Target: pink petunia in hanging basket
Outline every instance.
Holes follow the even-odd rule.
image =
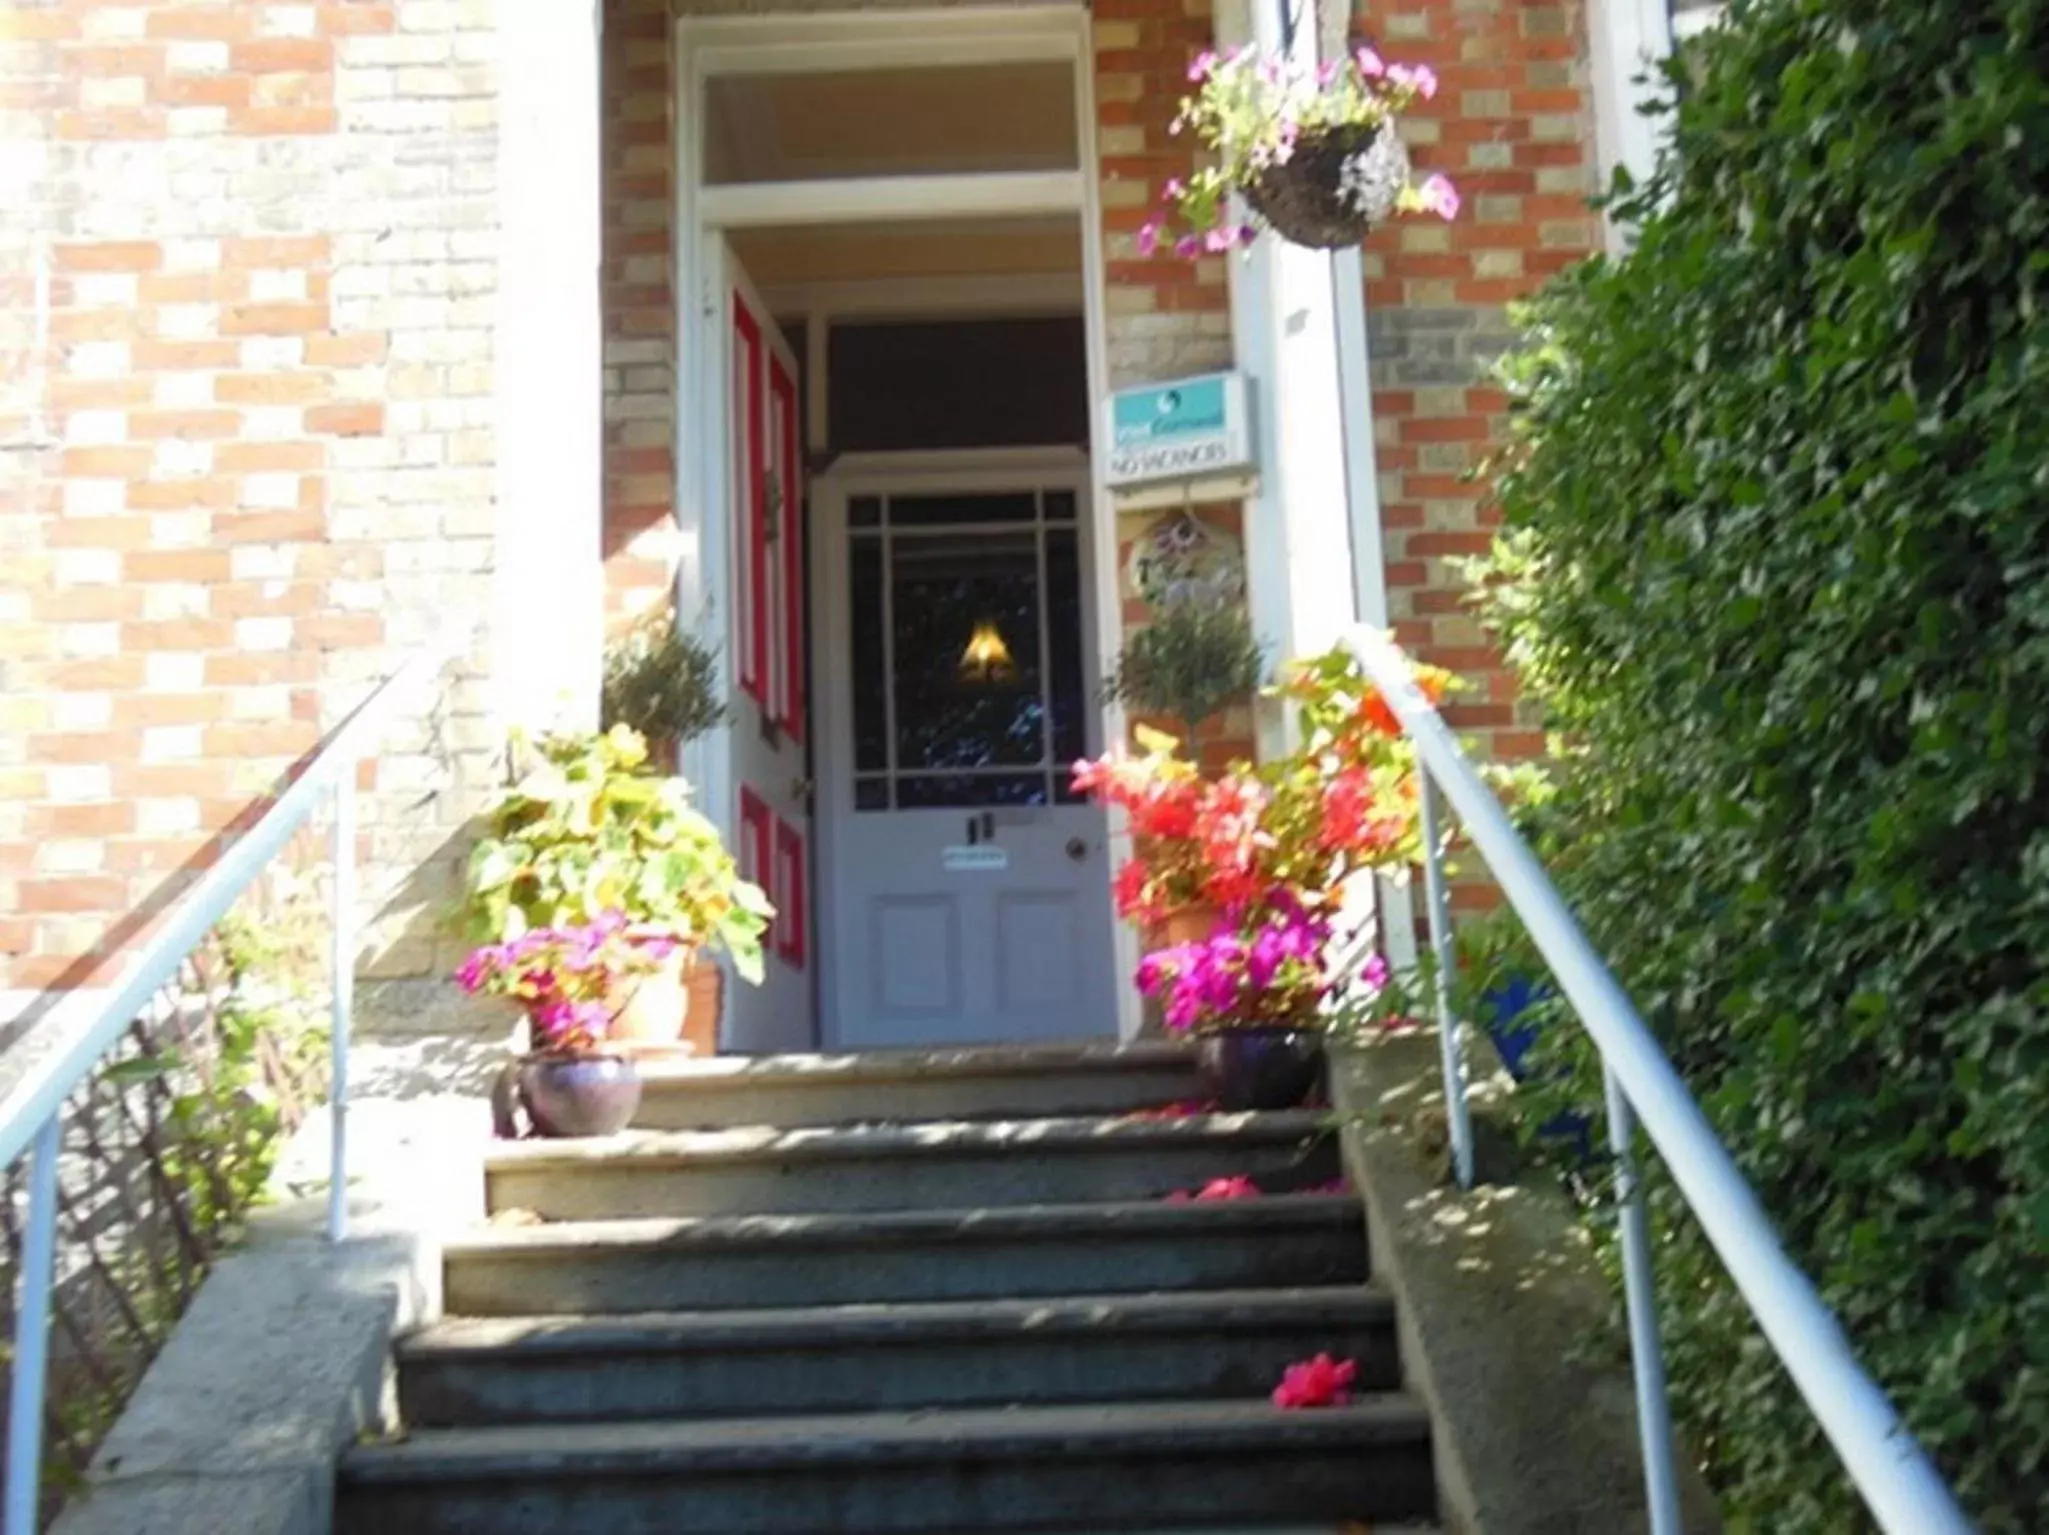
[[[1397,214],[1431,214],[1449,220],[1459,211],[1459,193],[1448,178],[1435,174],[1417,184],[1397,123],[1414,101],[1434,97],[1438,80],[1428,66],[1387,65],[1370,47],[1314,68],[1265,59],[1248,47],[1225,56],[1204,53],[1189,69],[1197,92],[1183,101],[1172,131],[1192,133],[1212,160],[1186,180],[1170,179],[1161,192],[1165,212],[1140,230],[1139,247],[1147,256],[1167,245],[1186,259],[1250,244],[1264,226],[1297,245],[1330,250],[1355,245],[1369,232]]]

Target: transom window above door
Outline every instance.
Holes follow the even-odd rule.
[[[1070,489],[1027,489],[999,493],[856,495],[847,502],[855,809],[869,811],[1071,803],[1070,765],[1084,753],[1090,700],[1084,681],[1082,592],[1077,497]]]
[[[1026,60],[981,64],[744,74],[709,79],[705,94],[704,182],[709,185],[887,176],[1068,170],[1080,164],[1074,69],[1062,60]]]

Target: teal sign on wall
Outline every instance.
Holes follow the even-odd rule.
[[[1108,403],[1111,451],[1107,477],[1110,486],[1133,486],[1159,481],[1205,478],[1241,472],[1252,464],[1251,441],[1244,378],[1236,373],[1221,373],[1128,389],[1113,394]]]

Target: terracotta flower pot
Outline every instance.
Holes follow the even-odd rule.
[[[1204,941],[1210,937],[1222,921],[1222,912],[1212,905],[1196,903],[1179,907],[1167,913],[1156,930],[1156,947],[1165,948]]]
[[[682,1041],[694,1054],[705,1056],[717,1054],[719,1046],[719,1033],[723,996],[723,972],[719,964],[707,956],[698,955],[687,969],[685,978],[688,1006]]]
[[[1271,1026],[1222,1029],[1196,1038],[1197,1065],[1222,1110],[1236,1112],[1285,1109],[1302,1106],[1319,1083],[1324,1065],[1323,1037],[1319,1030]]]
[[[643,1084],[631,1060],[609,1055],[566,1056],[541,1054],[526,1056],[518,1063],[517,1090],[536,1133],[553,1139],[612,1135],[627,1127],[639,1105]]]
[[[625,1001],[613,1020],[612,1039],[630,1047],[673,1045],[683,1036],[689,1004],[686,974],[693,956],[689,951],[678,949],[659,968],[633,982]]]

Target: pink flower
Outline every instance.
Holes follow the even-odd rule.
[[[1174,248],[1175,256],[1184,259],[1194,259],[1203,253],[1203,243],[1200,237],[1192,233],[1183,236],[1176,241]]]
[[[1448,221],[1456,217],[1462,204],[1455,186],[1448,177],[1438,173],[1430,176],[1418,190],[1422,205],[1428,211],[1435,212]]]
[[[1205,51],[1197,56],[1188,67],[1187,77],[1190,82],[1200,82],[1206,80],[1214,71],[1218,62],[1218,55],[1212,51]]]
[[[1327,1353],[1321,1353],[1313,1358],[1287,1366],[1280,1384],[1275,1387],[1271,1398],[1276,1408],[1297,1409],[1348,1405],[1351,1397],[1351,1387],[1357,1373],[1356,1363],[1351,1360],[1335,1360]]]
[[[1141,255],[1149,258],[1157,253],[1162,237],[1162,225],[1157,221],[1150,221],[1141,228],[1137,237],[1137,246]],[[1080,788],[1079,769],[1077,769],[1077,787]]]
[[[1374,49],[1362,46],[1354,53],[1353,60],[1361,76],[1369,79],[1379,77],[1386,73],[1386,65]]]
[[[1179,177],[1171,177],[1163,184],[1161,198],[1164,203],[1179,200],[1185,191],[1185,185]]]
[[[1426,65],[1409,66],[1397,64],[1388,68],[1387,77],[1394,86],[1411,88],[1426,100],[1434,98],[1438,88],[1438,79],[1433,69]]]
[[[1229,1200],[1258,1197],[1262,1192],[1249,1176],[1237,1175],[1209,1180],[1193,1196],[1196,1201]]]
[[[1235,232],[1230,226],[1223,226],[1207,231],[1203,237],[1205,248],[1211,252],[1226,252],[1233,248],[1235,241]]]

